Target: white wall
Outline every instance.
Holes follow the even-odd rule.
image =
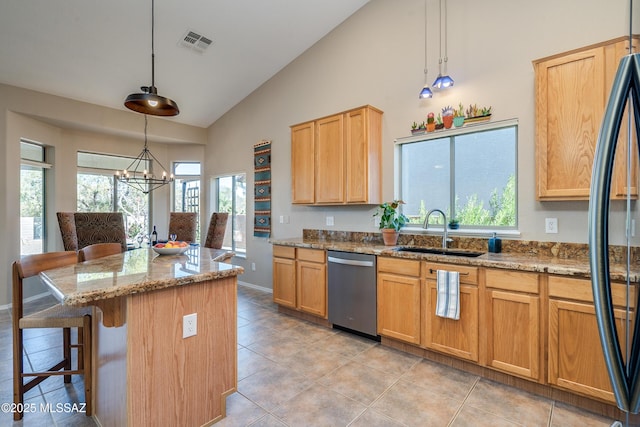
[[[448,72],[455,80],[455,86],[429,100],[419,100],[417,96],[424,83],[424,4],[422,0],[374,0],[285,68],[210,127],[206,155],[206,174],[245,171],[248,176],[248,188],[253,186],[252,145],[262,139],[272,140],[272,213],[274,238],[299,237],[303,228],[329,228],[337,230],[376,231],[370,219],[375,207],[308,207],[291,205],[290,152],[290,125],[369,103],[384,111],[383,126],[384,178],[383,199],[393,199],[393,140],[408,135],[411,121],[423,121],[429,111],[439,111],[443,106],[474,103],[493,106],[493,120],[517,118],[519,122],[518,166],[519,224],[522,239],[548,241],[587,242],[587,202],[539,202],[535,201],[534,98],[534,76],[532,60],[625,35],[628,30],[627,0],[613,0],[609,2],[576,0],[524,2],[456,0],[448,2]],[[271,288],[271,248],[266,239],[249,238],[247,266],[256,262],[257,272],[246,271],[241,280]],[[438,53],[437,0],[428,0],[429,16],[429,82],[436,78]],[[558,217],[560,233],[552,236],[544,233],[544,217]],[[623,221],[623,203],[614,203],[612,223]],[[611,244],[623,244],[623,233],[619,227],[611,231]],[[325,215],[335,216],[335,227],[325,227]],[[278,224],[279,215],[290,215],[290,224]],[[253,217],[252,199],[248,207],[248,219]]]

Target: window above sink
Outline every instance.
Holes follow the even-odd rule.
[[[422,228],[426,214],[430,209],[437,208],[445,211],[448,219],[453,218],[458,219],[462,233],[468,231],[485,233],[491,231],[517,233],[517,149],[518,121],[513,119],[485,124],[471,125],[447,131],[436,131],[413,137],[396,139],[396,179],[399,184],[399,196],[405,203],[402,207],[403,213],[409,217],[408,229]],[[429,224],[442,224],[442,217],[434,215]]]

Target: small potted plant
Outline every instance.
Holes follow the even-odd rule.
[[[433,112],[429,112],[431,113],[428,113],[427,118],[426,128],[428,132],[430,132],[434,131],[436,126],[434,113]]]
[[[436,130],[440,130],[444,128],[444,125],[442,121],[442,117],[441,117],[440,113],[439,113],[436,119],[436,124],[435,128]]]
[[[423,121],[422,124],[418,124],[418,123],[414,121],[412,124],[411,129],[412,135],[421,134],[425,132],[425,126]]]
[[[459,220],[455,218],[451,218],[448,224],[449,229],[450,229],[454,230],[459,228]]]
[[[465,111],[462,103],[459,103],[459,108],[455,110],[454,115],[453,121],[453,125],[456,127],[460,127],[464,125],[465,117]]]
[[[385,202],[378,206],[378,211],[372,216],[380,216],[379,228],[381,231],[383,239],[385,245],[393,246],[396,245],[399,234],[399,230],[408,222],[408,218],[405,215],[398,211],[399,206],[405,203],[401,200],[395,200],[391,202]]]
[[[442,109],[442,119],[444,126],[444,128],[449,129],[452,127],[454,118],[454,108],[450,106],[447,106]]]

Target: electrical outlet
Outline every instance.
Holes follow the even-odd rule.
[[[251,265],[251,269],[252,271],[256,271],[256,266],[255,262],[252,262]]]
[[[333,226],[334,224],[334,217],[332,216],[327,216],[326,219],[326,225],[329,226]]]
[[[557,234],[558,232],[558,222],[557,218],[546,218],[545,221],[545,232],[548,233],[553,234]]]
[[[191,313],[193,314],[183,315],[183,338],[194,336],[197,334],[197,313]]]

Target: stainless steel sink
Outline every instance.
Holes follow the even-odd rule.
[[[471,251],[468,250],[454,249],[434,248],[418,247],[398,247],[393,249],[396,251],[405,252],[420,253],[442,255],[454,256],[471,257],[477,257],[484,254],[483,252]]]

